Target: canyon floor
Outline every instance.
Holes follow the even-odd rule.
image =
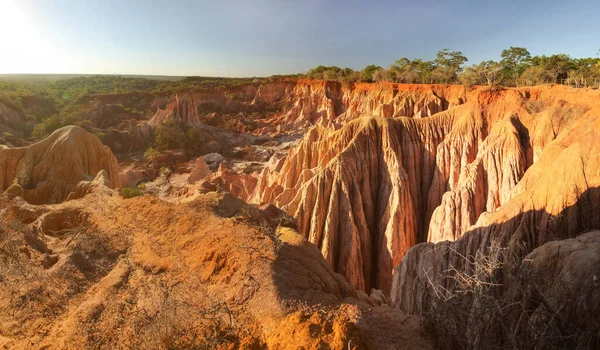
[[[5,348],[74,349],[89,348],[348,349],[511,348],[528,349],[597,348],[600,341],[600,90],[556,86],[499,88],[440,85],[375,84],[291,79],[169,94],[140,92],[87,96],[78,103],[78,121],[38,141],[18,134],[19,112],[0,102],[0,201],[0,343]],[[43,96],[22,101],[26,110],[44,112]]]

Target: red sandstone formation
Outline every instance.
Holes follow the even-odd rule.
[[[534,339],[527,340],[543,344],[549,340],[539,334],[546,327],[549,334],[559,333],[566,338],[575,328],[582,342],[593,341],[584,331],[599,321],[595,306],[589,307],[590,298],[564,298],[567,292],[577,290],[577,294],[588,295],[594,287],[594,278],[599,272],[590,259],[596,248],[597,232],[581,235],[587,231],[600,228],[600,172],[600,148],[596,141],[600,136],[600,108],[598,92],[556,88],[538,91],[539,99],[547,102],[547,110],[522,118],[532,137],[529,149],[537,152],[536,161],[524,173],[517,184],[501,191],[502,197],[491,195],[496,202],[489,202],[490,189],[502,188],[501,183],[511,184],[518,174],[520,161],[513,166],[500,172],[509,182],[499,181],[495,169],[491,177],[489,171],[499,167],[488,167],[487,179],[496,179],[493,186],[478,185],[478,174],[449,194],[444,195],[444,204],[434,212],[434,218],[460,216],[453,209],[473,197],[489,195],[479,206],[488,210],[477,217],[475,225],[461,229],[449,237],[462,237],[454,242],[420,244],[410,250],[395,270],[392,297],[397,308],[413,313],[428,313],[449,306],[437,292],[458,293],[453,271],[458,271],[466,276],[474,276],[474,262],[477,256],[494,253],[498,264],[492,282],[501,281],[493,294],[458,295],[453,304],[464,311],[454,316],[454,321],[462,326],[451,333],[455,342],[464,341],[465,346],[477,348],[494,341],[524,340],[519,335],[526,334]],[[508,326],[496,335],[485,329],[485,322],[466,322],[468,318],[481,318],[482,306],[491,297],[509,306],[494,320]],[[445,222],[431,219],[430,238],[438,232],[445,234],[453,229],[446,225],[435,227],[435,222]],[[440,332],[448,332],[448,323],[437,324]],[[508,128],[504,142],[509,142],[514,129]],[[506,145],[502,147],[504,154],[511,149]],[[555,131],[539,138],[548,129]],[[577,240],[556,241],[580,236]],[[501,247],[501,251],[494,251],[493,246]],[[518,151],[512,159],[519,160]],[[574,277],[565,276],[566,270]],[[468,210],[477,210],[473,205]]]
[[[545,89],[511,89],[492,91],[481,88],[472,91],[465,97],[466,103],[424,119],[407,118],[361,119],[347,123],[340,129],[317,127],[310,130],[297,148],[292,150],[284,161],[274,169],[266,169],[260,176],[251,200],[262,203],[274,203],[298,218],[300,232],[319,247],[326,259],[358,289],[368,290],[373,287],[389,291],[392,284],[392,271],[412,245],[428,240],[433,242],[460,237],[485,212],[492,212],[504,205],[514,196],[513,192],[526,170],[537,158],[552,137],[578,120],[592,99],[588,96],[582,97],[563,88]],[[557,123],[555,119],[546,116],[569,111],[569,120]],[[533,102],[544,104],[544,111],[529,112],[527,108]],[[555,133],[545,137],[535,136],[552,126]]]
[[[428,116],[464,102],[465,91],[462,87],[422,86],[383,83],[379,84],[343,84],[339,82],[299,80],[289,81],[271,82],[258,86],[251,84],[225,90],[188,92],[178,93],[174,100],[163,109],[159,108],[153,118],[149,121],[149,125],[161,125],[172,119],[194,126],[202,124],[201,117],[208,112],[220,109],[225,111],[251,113],[255,111],[275,110],[280,111],[271,117],[259,121],[259,127],[256,132],[269,133],[297,133],[313,125],[332,126],[362,116],[398,117],[402,116],[419,118]]]
[[[0,193],[11,187],[22,187],[23,198],[29,202],[34,204],[63,202],[75,189],[80,181],[92,181],[100,171],[105,171],[109,188],[120,187],[119,170],[115,157],[105,145],[95,136],[76,126],[69,126],[56,131],[47,138],[28,147],[16,148],[9,148],[0,145]]]

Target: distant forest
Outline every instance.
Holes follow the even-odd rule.
[[[552,83],[563,83],[579,87],[590,86],[598,87],[600,80],[600,58],[572,58],[565,54],[557,54],[549,56],[532,56],[526,48],[518,47],[511,47],[501,52],[501,60],[498,62],[490,60],[466,67],[463,65],[469,60],[460,51],[440,50],[434,60],[428,61],[417,59],[402,58],[396,61],[386,69],[375,65],[369,65],[360,71],[332,66],[319,66],[311,70],[306,74],[308,78],[346,81],[347,82],[373,82],[384,81],[400,83],[430,83],[477,85],[529,86]]]
[[[78,120],[80,103],[86,100],[86,96],[97,94],[137,93],[152,93],[171,94],[178,91],[189,90],[203,90],[222,89],[248,83],[261,83],[269,78],[230,78],[208,77],[188,77],[168,80],[164,79],[160,80],[143,77],[99,76],[101,75],[73,77],[64,79],[57,75],[41,76],[37,75],[33,76],[20,75],[12,77],[5,76],[0,78],[0,103],[5,105],[17,111],[25,121],[19,131],[29,134],[38,139],[63,126],[73,124]],[[43,112],[28,112],[23,103],[23,98],[34,96],[43,100],[46,107]],[[33,131],[29,130],[35,124]]]

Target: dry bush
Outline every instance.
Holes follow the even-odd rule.
[[[55,288],[56,281],[46,273],[44,267],[45,261],[41,257],[50,258],[51,256],[46,254],[47,249],[42,234],[38,234],[28,226],[18,223],[7,225],[0,235],[0,299],[6,298],[7,302],[1,312],[11,316],[16,320],[21,320],[32,316],[41,317],[55,316],[66,307],[57,294]]]
[[[465,256],[450,247],[444,247],[461,259],[461,266],[452,266],[444,272],[445,284],[434,282],[435,278],[426,271],[425,275],[433,293],[422,316],[424,327],[432,331],[440,346],[450,349],[463,348],[483,348],[556,349],[577,348],[584,340],[585,334],[579,326],[566,321],[562,314],[566,301],[558,308],[552,307],[549,301],[531,280],[522,281],[521,285],[517,284],[517,292],[511,295],[503,281],[508,278],[520,278],[509,273],[514,267],[507,264],[510,259],[507,249],[493,241],[485,252],[478,251],[474,256]]]
[[[134,347],[140,349],[219,349],[224,348],[229,349],[238,348],[240,343],[240,336],[243,332],[226,302],[219,302],[212,298],[208,306],[199,308],[195,305],[190,304],[171,296],[170,292],[165,292],[159,304],[159,312],[151,316],[144,310],[139,311],[135,318],[136,320],[134,327],[136,337]]]
[[[283,214],[276,219],[276,223],[278,227],[285,227],[297,230],[297,222],[296,218],[293,217],[285,214]]]
[[[554,110],[552,114],[552,124],[554,130],[558,130],[563,127],[578,119],[586,113],[590,108],[586,106],[576,105],[571,105],[563,101],[559,101],[559,107]]]
[[[211,299],[211,304],[202,310],[199,326],[202,331],[195,333],[196,339],[194,343],[199,344],[203,344],[206,348],[215,349],[220,347],[226,344],[233,345],[239,344],[239,337],[238,339],[239,330],[236,324],[232,313],[226,302],[216,302]]]
[[[548,103],[542,100],[528,100],[524,105],[525,108],[530,114],[539,113],[543,111],[549,107]]]
[[[274,244],[274,248],[276,253],[280,252],[284,245],[279,233],[277,233],[277,229],[279,226],[284,227],[291,227],[295,228],[296,223],[294,219],[285,215],[279,217],[274,220],[270,220],[266,219],[258,208],[252,205],[245,204],[247,205],[242,206],[238,212],[237,217],[246,224],[252,227],[272,240]]]

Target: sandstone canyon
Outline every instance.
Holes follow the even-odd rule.
[[[552,86],[501,88],[424,84],[360,83],[299,79],[285,79],[201,91],[192,89],[171,94],[154,93],[93,95],[78,107],[87,128],[67,126],[36,143],[0,147],[0,241],[3,289],[0,295],[0,344],[8,348],[192,348],[210,343],[209,348],[373,348],[594,348],[600,344],[600,214],[600,94],[599,90]],[[197,140],[199,146],[147,151],[154,137],[176,124],[186,129],[176,137]],[[0,120],[7,130],[16,115],[0,107]]]

